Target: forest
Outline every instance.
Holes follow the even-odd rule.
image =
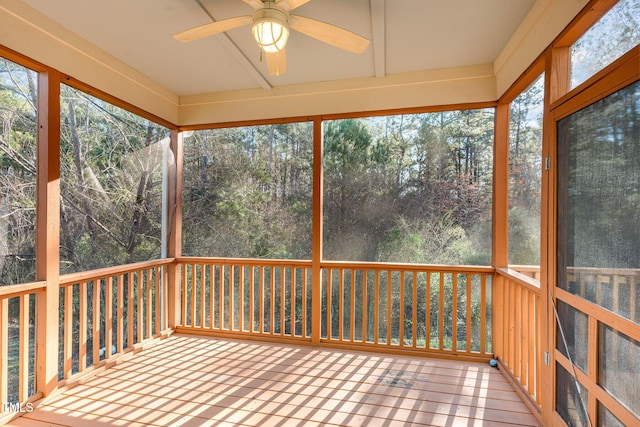
[[[493,126],[493,109],[479,109],[324,121],[323,258],[333,260],[410,262],[414,263],[490,265]],[[184,135],[183,255],[297,259],[311,259],[311,214],[313,153],[312,122],[303,122],[194,131]],[[63,85],[61,92],[61,209],[60,242],[61,274],[158,258],[162,255],[162,200],[165,194],[166,174],[175,160],[168,148],[168,130],[149,121],[75,89]],[[0,90],[3,126],[0,141],[1,236],[0,284],[22,283],[34,279],[35,228],[36,74],[4,59],[0,63]],[[538,231],[535,212],[539,211],[540,147],[540,118],[534,115],[541,102],[542,87],[539,83],[512,104],[511,225],[510,253],[516,264],[538,264]]]
[[[330,260],[381,261],[445,264],[490,264],[490,254],[493,110],[467,110],[459,111],[328,121],[324,123],[323,257]],[[311,218],[313,147],[311,123],[299,123],[197,131],[185,139],[183,213],[183,252],[188,255],[299,259],[311,259]]]

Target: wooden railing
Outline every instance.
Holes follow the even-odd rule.
[[[496,331],[501,331],[495,334],[494,341],[500,363],[517,383],[523,395],[530,400],[534,408],[541,409],[541,386],[540,382],[541,352],[541,343],[539,311],[540,297],[540,286],[538,281],[512,269],[496,269],[497,280],[494,285],[494,305],[501,308],[495,314],[494,323]]]
[[[308,261],[181,257],[135,264],[61,276],[59,284],[60,340],[59,385],[67,384],[82,374],[108,364],[110,360],[130,353],[168,330],[175,323],[175,331],[296,342],[312,342],[327,346],[487,361],[495,355],[536,405],[540,405],[540,342],[538,308],[540,294],[536,281],[513,270],[484,267],[378,263],[320,262],[318,289],[312,289],[313,265]],[[39,397],[33,378],[36,296],[44,292],[45,282],[31,284],[0,287],[0,343],[2,352],[0,400],[25,402]],[[500,308],[494,315],[491,306]]]
[[[509,265],[510,269],[529,277],[538,281],[540,280],[540,265]]]
[[[0,287],[0,402],[7,404],[15,403],[22,404],[38,398],[39,394],[35,386],[35,346],[35,318],[36,298],[45,286],[45,282],[34,282],[25,284]],[[0,412],[4,411],[3,407]]]
[[[213,331],[222,334],[244,337],[248,336],[277,337],[281,339],[310,341],[311,335],[311,263],[303,261],[209,258],[184,257],[177,260],[177,266],[180,270],[181,284],[181,323],[177,330],[199,333]]]
[[[567,269],[566,285],[567,291],[583,298],[636,323],[640,323],[640,269],[627,269],[571,267]]]
[[[583,396],[589,396],[584,401],[584,407],[590,420],[597,420],[603,407],[615,415],[618,425],[633,426],[640,425],[640,421],[637,403],[639,402],[635,379],[637,375],[637,362],[640,351],[640,269],[577,267],[570,267],[560,273],[566,275],[558,279],[559,285],[554,294],[556,314],[554,325],[560,338],[554,352],[554,361],[566,372],[575,377],[581,386]]]
[[[67,275],[60,277],[60,360],[59,377],[62,385],[67,380],[91,367],[101,366],[108,360],[116,355],[132,351],[139,344],[147,340],[158,336],[167,328],[166,315],[166,299],[162,297],[167,293],[166,268],[172,260],[146,262]]]
[[[176,330],[185,332],[206,333],[214,331],[218,334],[242,337],[276,337],[280,339],[311,341],[312,322],[320,322],[318,342],[328,345],[460,356],[487,359],[491,357],[490,303],[492,267],[470,267],[425,266],[402,264],[322,262],[321,299],[318,303],[320,318],[312,319],[311,262],[304,261],[236,259],[183,257],[177,260],[181,283],[181,324]]]
[[[174,260],[165,259],[60,276],[59,287],[59,332],[58,385],[61,386],[89,371],[106,365],[110,359],[117,358],[141,347],[167,330],[167,300],[167,268]],[[44,297],[46,282],[0,286],[0,402],[4,405],[0,409],[0,423],[25,411],[27,403],[35,401],[43,395],[37,388],[36,375],[38,359],[36,349],[37,298]]]
[[[442,356],[464,356],[471,358],[487,359],[491,357],[491,331],[490,324],[492,268],[461,266],[452,267],[442,266],[374,263],[323,262],[322,290],[322,342],[343,344],[372,349],[426,353]]]

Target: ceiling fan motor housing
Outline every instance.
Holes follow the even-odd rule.
[[[252,17],[253,21],[252,31],[256,41],[263,50],[268,53],[275,53],[283,50],[287,42],[289,31],[289,27],[288,20],[289,16],[287,12],[277,7],[270,7],[274,6],[274,2],[269,1],[264,3],[266,7],[256,10]]]

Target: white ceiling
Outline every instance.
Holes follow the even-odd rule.
[[[173,34],[216,20],[251,14],[253,10],[241,0],[24,0],[22,1],[160,84],[178,96],[257,88],[267,89],[280,86],[399,74],[435,69],[493,63],[535,2],[528,0],[313,0],[295,10],[295,14],[324,21],[345,28],[373,41],[363,54],[356,55],[325,44],[300,33],[292,32],[287,47],[287,72],[279,77],[269,75],[266,64],[260,62],[260,51],[252,37],[250,25],[186,44],[175,40]]]

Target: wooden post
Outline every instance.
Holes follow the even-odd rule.
[[[496,106],[495,127],[495,135],[493,167],[494,172],[493,189],[492,253],[492,265],[496,268],[504,268],[508,266],[508,200],[509,160],[509,138],[510,102],[501,102]],[[504,277],[494,274],[493,278],[491,310],[492,326],[492,353],[502,359],[507,351],[504,345],[503,335],[507,330],[507,325],[502,322],[504,315],[504,309],[503,305],[504,297],[501,293],[504,289]]]
[[[492,226],[493,230],[492,241],[492,263],[495,268],[504,268],[508,266],[508,191],[509,169],[509,138],[510,104],[506,102],[498,103],[496,108],[495,125],[495,137],[493,167],[494,171],[493,188],[493,219]]]
[[[320,344],[321,328],[321,295],[322,277],[321,262],[323,257],[322,252],[323,226],[322,228],[323,214],[323,138],[322,119],[319,117],[315,117],[313,123],[314,144],[313,173],[312,232],[312,320],[311,334],[312,343],[316,344]]]
[[[542,178],[541,219],[541,254],[540,277],[540,301],[538,313],[540,321],[540,341],[541,347],[538,353],[538,359],[542,413],[543,421],[550,422],[555,411],[555,379],[554,375],[555,321],[554,312],[550,299],[550,292],[555,294],[556,278],[556,243],[557,238],[556,227],[557,191],[556,187],[557,179],[557,162],[556,125],[551,113],[551,104],[568,92],[570,87],[570,46],[563,46],[548,49],[545,55],[545,86],[543,126],[543,145],[542,152],[544,165],[549,158],[548,167],[543,168]],[[545,365],[543,354],[549,353],[549,365]]]
[[[37,294],[36,311],[37,315],[36,324],[37,329],[36,350],[36,389],[46,397],[56,389],[58,382],[58,336],[59,302],[59,243],[60,221],[60,73],[54,70],[38,73],[38,123],[36,223],[36,280],[46,280],[45,290]]]
[[[172,130],[170,138],[170,149],[173,154],[174,160],[174,166],[169,170],[168,197],[168,216],[169,220],[168,223],[170,228],[167,253],[169,258],[178,258],[181,254],[182,224],[182,195],[183,151],[183,135],[177,130]],[[176,264],[169,265],[168,279],[167,306],[167,322],[168,327],[173,329],[180,324],[181,315],[180,304],[181,293],[180,280],[180,270]]]

